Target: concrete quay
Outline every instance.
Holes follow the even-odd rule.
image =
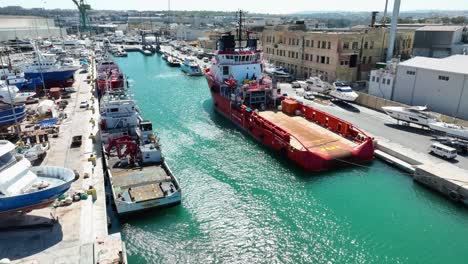
[[[0,259],[7,258],[13,263],[102,263],[109,261],[122,260],[126,264],[125,248],[119,234],[110,236],[107,227],[106,198],[104,187],[104,179],[101,156],[99,136],[94,143],[88,136],[98,134],[98,125],[93,125],[91,120],[99,120],[98,101],[92,99],[92,86],[87,81],[87,74],[76,73],[74,88],[76,92],[71,94],[71,98],[67,99],[69,103],[64,111],[67,115],[60,125],[58,138],[49,137],[50,149],[41,165],[63,166],[77,171],[81,177],[72,184],[69,194],[79,190],[86,190],[92,185],[96,190],[97,198],[94,202],[91,196],[86,200],[75,202],[68,206],[54,208],[50,207],[23,214],[0,216]],[[83,138],[81,147],[70,148],[72,137],[80,134]],[[80,108],[80,102],[87,101],[91,106],[87,109]],[[91,154],[96,158],[96,162],[88,161]],[[93,106],[95,111],[90,110]]]
[[[337,102],[331,102],[319,103],[302,98],[295,95],[295,90],[288,84],[281,83],[280,87],[283,93],[287,93],[291,97],[299,99],[303,102],[321,110],[325,111],[352,123],[374,138],[376,150],[375,154],[377,158],[381,159],[399,168],[412,177],[414,181],[422,184],[442,194],[455,201],[458,201],[468,205],[468,156],[459,155],[454,161],[447,161],[428,153],[429,146],[434,142],[434,138],[430,130],[418,127],[414,125],[410,126],[398,125],[395,120],[383,113],[360,105]]]

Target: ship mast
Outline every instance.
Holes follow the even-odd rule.
[[[239,50],[242,46],[242,10],[239,10],[239,14],[238,29],[238,44]]]

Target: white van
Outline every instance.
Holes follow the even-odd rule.
[[[438,143],[433,143],[430,148],[430,153],[432,153],[441,157],[448,159],[453,159],[457,157],[457,150],[454,148]]]

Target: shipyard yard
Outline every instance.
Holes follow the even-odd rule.
[[[398,21],[401,1],[395,1],[392,15],[369,12],[369,25],[346,24],[350,29],[325,24],[307,13],[292,22],[283,17],[239,11],[235,14],[202,12],[192,16],[176,11],[160,11],[116,11],[108,16],[108,11],[94,10],[95,2],[79,0],[72,2],[77,11],[56,10],[52,20],[48,9],[0,8],[0,264],[205,263],[466,263],[468,256],[468,119],[468,72],[459,67],[468,61],[468,14],[439,21],[434,17]],[[68,14],[78,15],[75,22],[64,18]],[[26,12],[39,16],[17,16]]]

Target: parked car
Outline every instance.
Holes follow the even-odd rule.
[[[304,95],[304,99],[310,100],[314,100],[315,98],[315,97],[312,92],[305,92]]]
[[[443,158],[448,159],[453,159],[457,157],[457,150],[454,148],[444,145],[440,143],[433,143],[430,147],[430,151],[431,155],[432,153]]]
[[[87,101],[81,101],[80,106],[80,108],[88,108],[89,104]]]

